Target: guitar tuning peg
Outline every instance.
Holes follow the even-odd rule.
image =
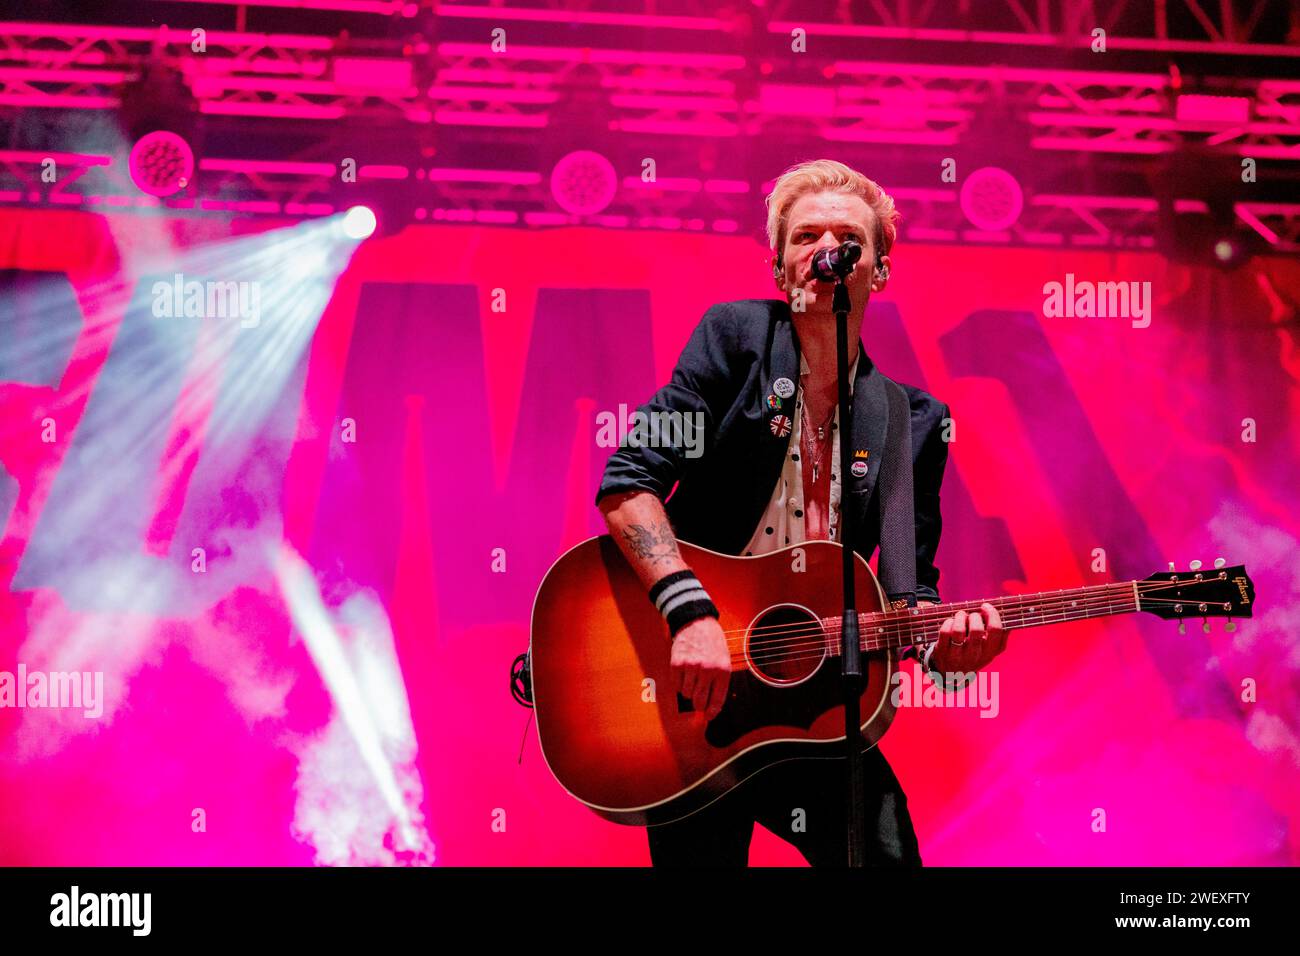
[[[1214,568],[1217,569],[1223,568],[1226,564],[1225,559],[1221,557],[1215,559],[1214,564]]]
[[[1186,634],[1186,628],[1185,621],[1181,620],[1180,619],[1178,627],[1178,632],[1181,636]]]
[[[1190,569],[1194,571],[1200,570],[1202,566],[1202,562],[1198,560],[1192,560],[1189,565]]]
[[[1231,633],[1236,631],[1237,627],[1235,623],[1230,618],[1225,625],[1225,631]]]
[[[1174,562],[1170,561],[1172,562],[1169,562],[1169,571],[1172,572],[1176,571],[1176,567]]]

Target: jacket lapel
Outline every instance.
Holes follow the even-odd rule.
[[[746,414],[751,417],[751,427],[760,431],[748,469],[750,473],[741,485],[747,495],[741,547],[746,543],[768,505],[789,453],[795,418],[795,399],[799,378],[799,351],[788,306],[782,302],[782,308],[772,326],[773,338],[769,363],[761,372],[752,404]]]
[[[852,446],[850,450],[851,464],[865,460],[867,467],[866,473],[860,476],[851,473],[842,478],[844,499],[854,507],[855,533],[859,534],[866,525],[866,509],[880,472],[881,462],[887,436],[888,404],[884,377],[874,365],[859,342],[860,357],[854,386],[853,401]],[[860,455],[866,453],[865,459]]]

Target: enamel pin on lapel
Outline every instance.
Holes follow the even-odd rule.
[[[795,387],[793,381],[787,377],[782,377],[775,380],[773,384],[773,390],[779,398],[786,399],[794,395]]]

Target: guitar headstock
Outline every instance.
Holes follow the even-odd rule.
[[[1203,570],[1199,561],[1192,561],[1187,571],[1176,571],[1171,563],[1169,572],[1159,572],[1137,582],[1138,609],[1168,620],[1180,620],[1180,632],[1185,632],[1184,618],[1248,618],[1252,616],[1255,596],[1254,586],[1243,565],[1226,567],[1224,559],[1218,558],[1213,569]],[[1236,627],[1230,622],[1225,629],[1232,631]],[[1207,619],[1204,629],[1210,631]]]

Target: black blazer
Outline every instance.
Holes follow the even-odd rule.
[[[595,501],[612,494],[644,489],[661,498],[678,538],[724,554],[739,554],[751,538],[776,488],[793,431],[779,438],[769,424],[774,415],[791,413],[789,403],[780,411],[769,410],[765,402],[778,378],[799,382],[800,354],[789,305],[786,301],[753,299],[717,304],[708,310],[685,346],[669,382],[637,410],[647,415],[657,412],[703,413],[704,432],[700,455],[687,457],[689,443],[672,444],[660,433],[653,448],[625,443],[609,458]],[[941,530],[940,488],[947,457],[947,443],[941,439],[942,423],[949,415],[948,407],[923,390],[899,383],[910,400],[917,551],[917,599],[938,601],[938,572],[934,562]],[[853,449],[868,449],[868,471],[863,477],[842,476],[842,508],[854,508],[856,551],[868,560],[879,545],[880,517],[876,489],[887,429],[886,381],[859,343],[860,354],[853,392]]]

